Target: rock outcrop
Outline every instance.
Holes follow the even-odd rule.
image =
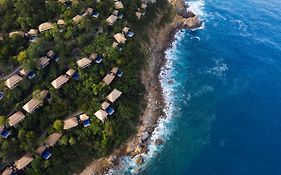
[[[196,15],[195,17],[191,17],[191,18],[184,19],[184,24],[183,22],[184,27],[188,28],[189,29],[194,29],[199,27],[203,24],[202,23],[198,18]]]

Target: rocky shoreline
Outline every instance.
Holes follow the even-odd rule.
[[[144,160],[140,154],[145,154],[149,151],[147,146],[150,144],[160,145],[164,143],[159,137],[152,144],[151,135],[157,125],[160,117],[165,117],[163,110],[165,107],[165,103],[159,76],[162,68],[166,62],[165,53],[166,49],[170,47],[171,44],[174,40],[174,36],[177,30],[185,28],[188,29],[193,29],[201,26],[202,22],[198,18],[193,12],[186,11],[187,5],[181,0],[170,0],[169,2],[173,7],[175,14],[171,16],[173,20],[162,27],[160,31],[153,30],[149,31],[150,43],[149,45],[143,45],[148,52],[147,54],[148,58],[145,68],[142,72],[142,81],[146,88],[146,92],[145,99],[147,103],[147,107],[140,118],[140,122],[137,129],[137,134],[128,139],[129,140],[118,149],[114,150],[110,156],[96,160],[89,164],[84,171],[80,173],[82,175],[107,174],[108,170],[120,167],[120,158],[124,156],[129,156],[134,160],[136,164],[142,164]]]

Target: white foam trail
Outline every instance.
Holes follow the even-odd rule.
[[[204,9],[205,1],[203,0],[199,0],[195,1],[192,1],[184,2],[190,6],[186,9],[189,11],[191,11],[196,15],[200,17],[206,16],[205,15]]]

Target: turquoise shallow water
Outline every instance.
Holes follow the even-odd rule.
[[[177,34],[177,40],[171,49],[167,51],[169,70],[163,80],[164,90],[170,103],[169,119],[161,129],[165,144],[161,150],[154,155],[142,174],[161,175],[165,174],[200,175],[281,175],[281,169],[281,31],[281,1],[277,0],[200,0],[191,2],[191,8],[201,15],[204,22],[204,28],[196,31],[182,31]],[[172,79],[176,82],[170,85],[166,82]]]

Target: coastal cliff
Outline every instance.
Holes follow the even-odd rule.
[[[122,169],[121,157],[127,156],[134,160],[136,164],[141,164],[145,161],[140,154],[144,154],[148,152],[148,144],[162,145],[163,141],[159,138],[153,142],[151,139],[151,134],[157,125],[158,119],[165,116],[163,111],[165,104],[162,93],[162,89],[159,78],[160,71],[166,61],[165,55],[165,51],[170,45],[174,39],[174,35],[178,29],[193,29],[201,26],[203,24],[194,13],[186,10],[188,6],[181,0],[171,0],[173,1],[166,2],[163,7],[159,8],[153,20],[145,28],[145,30],[139,38],[148,38],[148,40],[143,39],[136,41],[140,43],[140,48],[144,54],[146,59],[142,74],[142,81],[146,89],[146,93],[144,98],[147,105],[143,113],[140,117],[139,123],[136,134],[131,137],[118,149],[114,150],[111,155],[92,162],[80,175],[99,174],[107,174],[109,170],[121,168]]]

